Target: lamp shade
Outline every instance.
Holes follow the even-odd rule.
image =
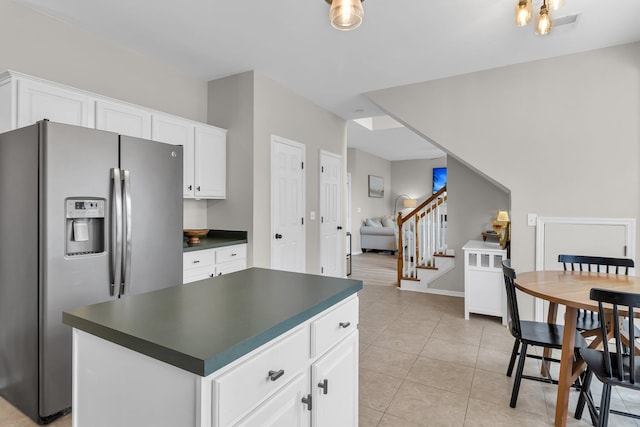
[[[330,17],[330,22],[334,28],[345,31],[352,30],[358,27],[362,22],[364,13],[362,5],[362,0],[331,0]]]
[[[415,208],[417,205],[417,200],[415,199],[404,199],[403,202],[403,207],[406,208]]]
[[[507,211],[498,211],[497,217],[496,218],[496,222],[500,222],[504,223],[509,222],[509,216]]]

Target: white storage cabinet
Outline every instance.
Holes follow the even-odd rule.
[[[464,254],[465,319],[469,319],[469,313],[474,313],[501,317],[503,325],[506,325],[508,320],[506,294],[502,269],[502,262],[506,257],[506,249],[502,249],[498,243],[492,243],[475,240],[471,240],[462,247]]]
[[[6,71],[0,75],[0,133],[32,124],[44,118],[56,122],[110,131],[125,135],[153,140],[183,146],[183,197],[198,199],[226,199],[226,130],[92,93],[12,71]]]
[[[354,295],[297,326],[205,378],[196,375],[81,331],[74,328],[74,361],[77,374],[74,378],[74,425],[89,425],[99,427],[116,425],[131,426],[146,425],[163,426],[190,425],[201,427],[223,427],[232,426],[255,427],[271,426],[304,427],[358,427],[358,297]],[[157,408],[172,408],[168,412]]]
[[[240,244],[211,249],[205,249],[186,252],[183,253],[183,284],[191,282],[205,279],[242,270],[247,268],[246,261],[246,244]]]

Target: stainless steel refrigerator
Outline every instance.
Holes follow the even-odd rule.
[[[62,310],[182,284],[182,147],[119,135],[113,133],[45,121],[0,135],[0,395],[37,422],[47,422],[68,411],[71,405],[72,373],[72,341],[70,328],[62,323]]]

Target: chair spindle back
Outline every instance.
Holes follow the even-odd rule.
[[[505,259],[502,263],[507,299],[508,312],[511,322],[511,332],[514,337],[521,338],[521,330],[518,306],[517,303],[516,290],[514,281],[516,278],[516,272],[511,266],[509,259]]]

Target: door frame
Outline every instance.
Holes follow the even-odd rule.
[[[273,268],[275,248],[276,241],[273,237],[275,233],[275,208],[274,204],[275,184],[275,171],[274,167],[275,159],[275,148],[276,144],[288,145],[300,149],[302,154],[302,160],[303,164],[302,171],[301,199],[302,209],[302,214],[305,222],[303,229],[301,240],[301,245],[303,250],[302,263],[302,272],[306,272],[306,227],[307,223],[306,206],[306,169],[303,167],[306,162],[306,148],[305,144],[286,138],[271,134],[271,162],[270,166],[271,170],[270,175],[270,238],[270,266]]]
[[[540,271],[544,270],[545,248],[545,228],[546,224],[596,225],[605,225],[624,226],[627,251],[626,257],[635,261],[636,253],[636,218],[591,218],[569,217],[542,217],[538,216],[536,223],[536,238],[535,243],[536,247],[535,270]],[[545,316],[543,306],[543,300],[539,298],[535,298],[534,317],[535,321],[544,321]],[[631,269],[630,274],[634,275],[634,269]]]

